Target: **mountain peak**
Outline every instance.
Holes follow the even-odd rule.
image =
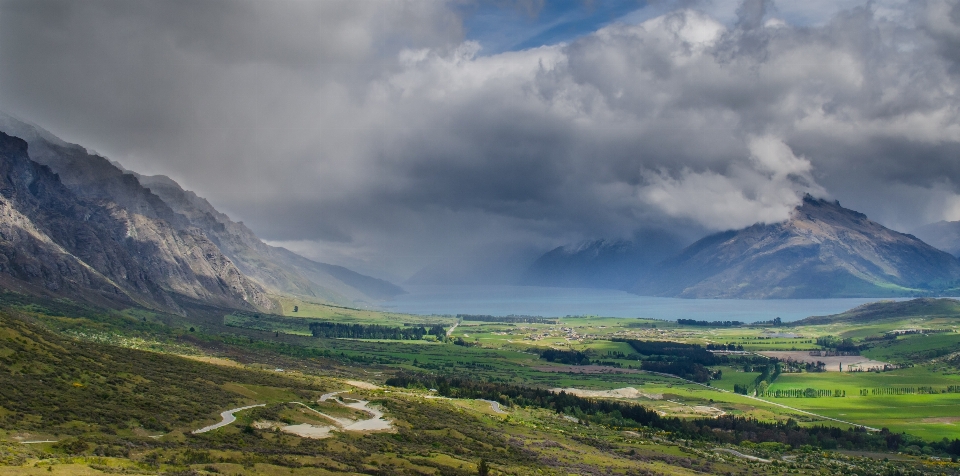
[[[912,236],[897,232],[870,220],[862,213],[842,207],[839,203],[806,195],[787,221],[773,224],[761,224],[708,236],[688,247],[677,257],[665,262],[633,289],[640,294],[703,298],[772,298],[873,297],[933,294],[954,287],[960,278],[960,261]]]

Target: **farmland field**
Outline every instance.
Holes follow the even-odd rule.
[[[579,435],[565,446],[578,449],[578,441],[596,441],[584,460],[605,467],[627,464],[596,448],[620,446],[621,450],[658,456],[647,468],[676,475],[691,470],[674,460],[684,453],[736,473],[764,464],[715,456],[715,438],[677,436],[678,426],[667,432],[618,417],[620,410],[589,414],[579,407],[556,408],[515,397],[516,389],[564,389],[589,401],[605,401],[652,410],[668,424],[675,419],[701,425],[737,421],[780,426],[777,431],[812,431],[825,426],[840,434],[802,440],[827,450],[884,451],[890,445],[878,437],[857,443],[842,436],[858,425],[898,435],[904,465],[927,456],[952,457],[943,441],[960,438],[960,370],[955,316],[895,316],[879,322],[825,322],[728,326],[686,325],[664,321],[583,316],[546,319],[542,322],[487,322],[444,316],[399,315],[296,301],[297,313],[286,307],[284,315],[232,312],[189,318],[133,310],[72,316],[45,314],[46,307],[31,304],[12,311],[89,349],[125,348],[142,352],[182,355],[199,365],[215,364],[216,371],[195,370],[191,386],[204,386],[215,402],[190,403],[185,389],[168,389],[165,397],[180,407],[180,414],[156,413],[156,424],[145,415],[102,429],[123,438],[159,436],[158,444],[175,445],[185,441],[206,449],[226,462],[218,470],[244,474],[243,455],[227,451],[230,439],[258,438],[258,445],[330,449],[377,443],[387,445],[364,461],[367,467],[389,463],[473,468],[476,463],[451,452],[428,452],[374,433],[362,437],[334,430],[328,417],[360,421],[367,416],[336,403],[317,401],[320,393],[343,392],[344,402],[370,400],[409,438],[421,428],[449,428],[449,422],[436,426],[450,412],[465,412],[460,424],[469,431],[484,432],[508,424],[507,433],[541,441],[568,441],[564,435]],[[64,401],[60,406],[74,413],[64,425],[45,427],[29,414],[8,437],[54,440],[66,438],[104,438],[95,425],[83,423],[83,406]],[[897,365],[882,372],[821,371],[814,365],[774,357],[809,355],[809,351],[836,352],[826,344]],[[728,442],[742,454],[812,458],[802,444],[782,445],[751,430]],[[220,421],[219,412],[256,404],[267,405],[236,412],[236,422],[197,437],[184,437],[191,431]],[[70,384],[75,398],[85,398],[82,389],[114,380],[79,369]],[[162,468],[183,468],[184,454],[173,446],[151,450]],[[338,323],[361,338],[313,337],[312,323]],[[9,368],[16,373],[48,372],[52,365],[19,361]],[[287,460],[265,459],[248,468],[253,473],[270,472]],[[575,464],[566,454],[545,445],[538,454],[557,458],[555,465]],[[503,471],[518,473],[531,461],[499,458]],[[413,339],[399,331],[442,326],[441,332]],[[456,388],[475,384],[504,389],[472,395]],[[392,334],[398,338],[365,338],[369,333]],[[482,398],[497,402],[506,413],[498,413]],[[127,369],[121,378],[137,383],[138,378]],[[316,443],[293,432],[320,435]],[[448,438],[442,429],[429,429],[436,438]],[[413,460],[401,455],[404,447],[416,452]],[[37,450],[63,451],[47,444]],[[61,469],[76,468],[64,458]],[[15,355],[0,348],[0,358]],[[115,465],[130,468],[122,457]],[[321,464],[303,458],[299,464]],[[856,464],[874,464],[867,457]]]

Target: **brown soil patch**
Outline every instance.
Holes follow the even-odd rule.
[[[924,423],[932,423],[951,424],[955,424],[960,422],[960,417],[933,417],[931,418],[925,418],[921,420]]]
[[[867,370],[873,367],[882,367],[888,364],[885,362],[875,361],[863,356],[811,356],[808,351],[764,351],[757,354],[784,360],[791,360],[799,362],[815,363],[819,361],[826,364],[826,370],[830,372],[836,372],[840,370],[840,364],[844,365],[842,370],[846,371],[852,366],[861,368]]]

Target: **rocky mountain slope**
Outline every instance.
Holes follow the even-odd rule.
[[[174,181],[164,176],[151,176],[135,175],[142,185],[158,196],[178,214],[186,218],[189,224],[204,231],[245,274],[259,281],[269,288],[286,293],[319,298],[344,304],[359,301],[388,298],[404,293],[403,289],[389,282],[357,273],[344,267],[312,261],[283,248],[264,244],[245,224],[232,221],[228,216],[218,211],[206,200],[189,191],[184,190]]]
[[[911,233],[925,242],[943,251],[945,251],[955,256],[960,256],[960,221],[941,221],[920,227]]]
[[[180,312],[185,304],[200,302],[225,307],[269,310],[276,307],[263,288],[243,275],[206,236],[194,229],[178,230],[165,221],[132,212],[113,202],[80,197],[63,184],[50,168],[32,161],[25,141],[0,132],[0,273],[8,287],[25,291],[67,296],[87,301],[105,301],[123,304],[137,303],[148,307]]]
[[[268,292],[291,294],[343,304],[355,304],[360,301],[371,301],[401,294],[403,290],[388,282],[359,274],[342,267],[311,261],[282,248],[268,246],[243,224],[234,222],[196,194],[184,190],[175,182],[165,177],[145,177],[125,170],[80,146],[64,142],[41,128],[0,113],[0,129],[23,138],[29,145],[29,159],[54,173],[61,186],[76,199],[111,211],[113,217],[126,223],[136,236],[136,241],[150,243],[151,249],[137,251],[143,256],[152,256],[156,251],[166,255],[147,259],[150,263],[173,262],[184,264],[194,263],[192,255],[202,254],[209,265],[225,274],[216,278],[250,290],[253,307],[272,310],[276,305],[267,296]],[[210,299],[202,293],[187,292],[183,295],[211,304],[241,307],[247,303]],[[159,288],[181,291],[183,273],[166,274],[166,283]],[[151,304],[177,310],[176,299],[148,299]],[[129,287],[121,280],[116,282],[116,288],[125,290]],[[145,274],[156,270],[144,269]]]
[[[960,277],[960,261],[952,255],[937,249],[912,236],[888,229],[857,212],[841,207],[839,203],[806,196],[791,218],[783,223],[755,225],[744,229],[719,233],[704,238],[683,250],[679,255],[659,265],[631,290],[642,295],[669,296],[692,298],[813,298],[867,296],[896,296],[934,293],[955,288]]]

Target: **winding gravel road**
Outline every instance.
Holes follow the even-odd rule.
[[[232,423],[237,420],[233,413],[257,407],[264,407],[266,404],[257,404],[233,409],[221,412],[222,421],[218,423],[193,431],[192,434],[199,434],[211,431],[223,427]]]
[[[490,404],[491,408],[494,412],[502,414],[506,414],[507,412],[501,409],[501,405],[497,401],[481,399],[477,399],[480,401],[486,402]]]

